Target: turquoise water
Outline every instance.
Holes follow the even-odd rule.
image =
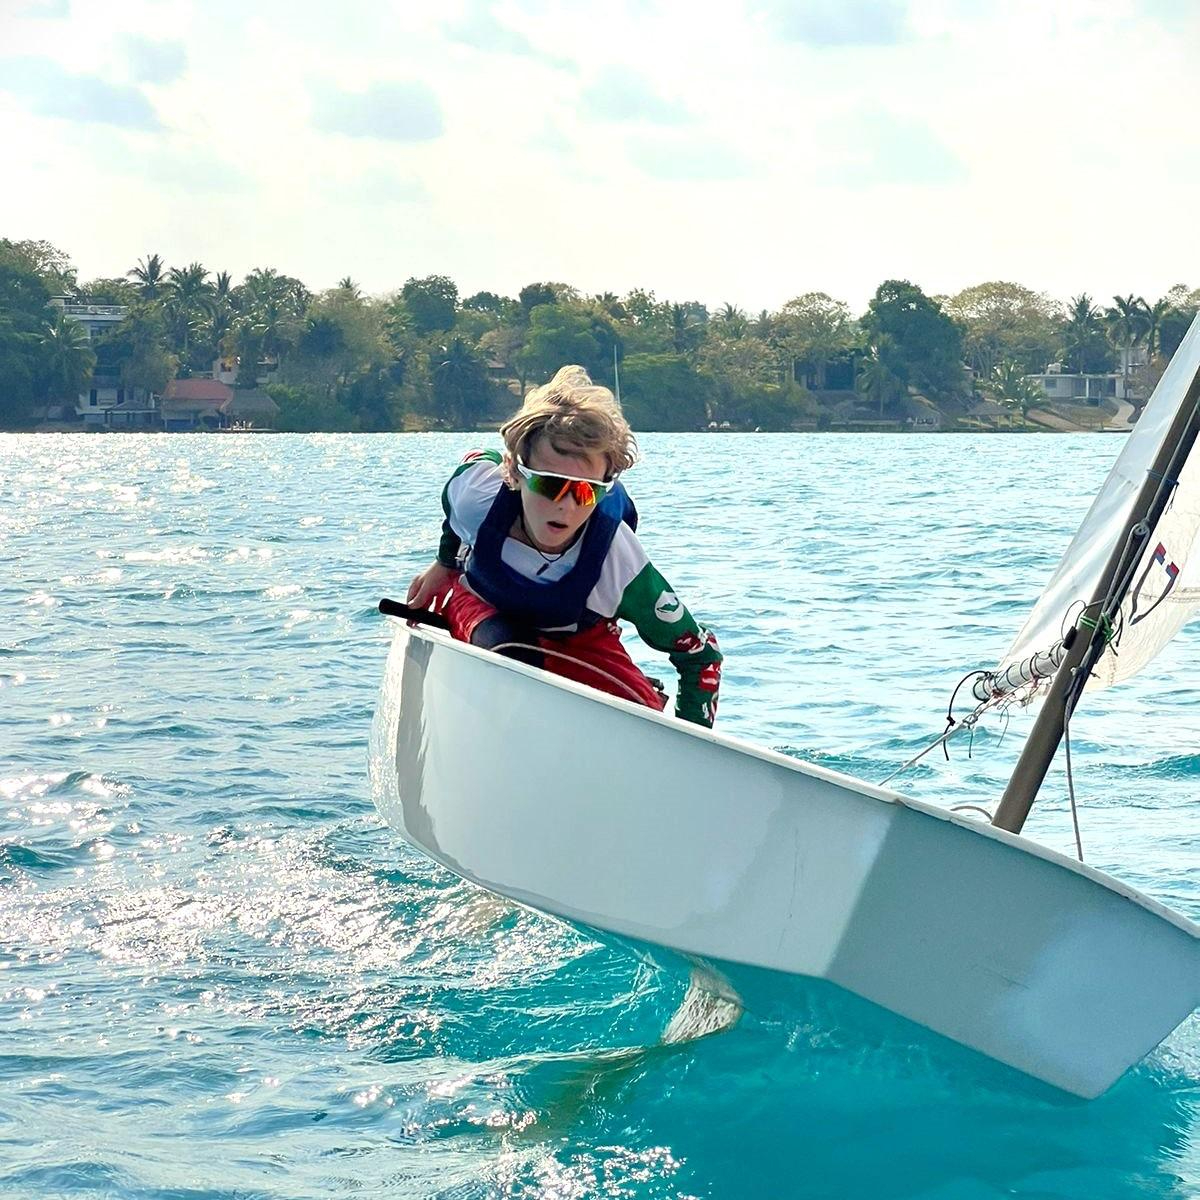
[[[1070,1102],[978,1060],[965,1064],[899,1022],[854,1029],[815,1009],[679,1045],[661,1042],[689,982],[463,884],[393,840],[374,815],[366,779],[367,736],[389,636],[374,608],[432,556],[444,472],[480,436],[44,436],[0,436],[0,1193],[44,1197],[744,1197],[1185,1197],[1200,1194],[1200,1025],[1195,1017],[1098,1102]],[[1119,437],[646,436],[646,461],[628,479],[643,511],[643,541],[687,602],[719,631],[727,658],[720,725],[730,732],[876,781],[942,730],[949,691],[968,669],[993,662],[1016,629],[1122,443]],[[1200,918],[1200,627],[1192,627],[1138,680],[1091,700],[1072,726],[1086,857],[1193,918]],[[900,785],[932,802],[994,802],[1026,728],[1018,717],[924,761]],[[1073,841],[1059,772],[1028,830],[1068,853]],[[1001,916],[1005,897],[978,896]]]

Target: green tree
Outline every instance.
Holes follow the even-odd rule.
[[[606,369],[611,374],[611,366],[602,362],[603,350],[595,335],[591,316],[572,306],[555,303],[538,305],[531,310],[527,339],[518,356],[520,365],[534,378],[549,379],[562,365],[576,363],[581,365],[595,378],[602,378]]]
[[[522,288],[518,295],[518,300],[524,320],[528,322],[534,309],[540,306],[557,304],[559,298],[552,284],[539,282],[529,284]]]
[[[79,285],[78,294],[81,303],[102,305],[130,306],[137,301],[138,295],[136,288],[126,279],[106,278],[98,278]]]
[[[285,432],[353,432],[358,428],[354,415],[333,397],[299,385],[271,384],[265,390],[279,404],[280,413],[277,424],[278,429]]]
[[[880,285],[861,323],[869,342],[878,346],[882,337],[890,339],[890,369],[904,381],[934,399],[952,399],[961,396],[966,389],[962,358],[962,334],[960,328],[942,309],[938,303],[909,281],[889,280]]]
[[[668,353],[652,354],[630,354],[622,363],[622,404],[627,418],[635,429],[647,431],[656,430],[701,430],[706,423],[712,388],[711,381],[697,373],[684,355]]]
[[[481,361],[460,338],[454,338],[432,362],[433,397],[439,416],[452,428],[472,429],[487,413],[494,397],[494,391]]]
[[[49,305],[50,292],[45,282],[35,271],[13,259],[0,254],[0,426],[19,426],[28,424],[32,417],[32,407],[37,401],[38,381],[45,375],[43,334],[46,326],[55,316]]]
[[[984,385],[985,391],[1001,404],[1020,412],[1023,426],[1028,424],[1027,417],[1030,408],[1046,400],[1045,392],[1037,382],[1027,378],[1023,364],[1009,360],[996,365]]]
[[[433,275],[422,278],[409,278],[401,289],[401,299],[410,316],[413,328],[418,334],[425,335],[448,331],[454,327],[458,300],[458,288],[449,277],[442,275]]]
[[[1121,353],[1121,368],[1124,379],[1124,393],[1128,396],[1130,376],[1132,369],[1132,351],[1145,337],[1149,327],[1144,298],[1132,295],[1113,297],[1114,303],[1105,313],[1105,321],[1110,340]]]
[[[1162,351],[1162,335],[1163,323],[1172,306],[1170,300],[1163,296],[1151,306],[1143,299],[1141,303],[1143,307],[1145,322],[1144,340],[1148,358],[1152,359]]]
[[[87,329],[60,309],[55,309],[51,321],[45,326],[42,336],[43,358],[43,387],[45,399],[49,402],[74,402],[92,375],[96,362]]]
[[[93,347],[104,371],[119,373],[123,386],[157,394],[163,393],[171,380],[175,378],[180,363],[171,350],[161,304],[138,302],[131,309],[119,326],[102,337]]]
[[[704,306],[694,302],[682,304],[672,303],[669,307],[669,345],[676,355],[694,355],[703,341],[708,315]]]
[[[1062,317],[1061,306],[1044,295],[1010,282],[993,281],[966,288],[945,302],[945,312],[963,328],[963,346],[968,362],[981,377],[987,377],[1001,361],[1016,361],[1029,373],[1042,371],[1056,354]]]
[[[880,333],[870,345],[866,354],[859,363],[856,379],[856,388],[865,399],[877,406],[879,417],[883,417],[886,406],[903,396],[906,391],[905,367],[901,360],[898,345],[889,334]]]
[[[1060,333],[1061,348],[1064,360],[1077,374],[1103,372],[1111,369],[1113,358],[1106,335],[1102,315],[1087,294],[1083,293],[1071,300]]]
[[[718,327],[724,337],[731,340],[740,340],[748,335],[750,326],[744,310],[731,303],[726,303],[721,307],[713,318],[713,324]]]
[[[801,371],[811,386],[825,388],[825,370],[830,361],[842,356],[853,347],[858,335],[857,327],[846,304],[820,292],[804,294],[788,301],[776,317],[776,338],[790,365],[789,378],[796,378]]]
[[[506,315],[514,306],[514,302],[489,291],[480,291],[462,301],[461,308],[468,311],[490,314],[498,318]]]
[[[166,268],[161,256],[157,254],[151,254],[138,261],[138,265],[127,272],[127,276],[135,281],[139,295],[143,300],[150,301],[158,299],[166,284]]]
[[[44,283],[52,295],[70,295],[76,291],[76,271],[67,254],[47,241],[37,240],[14,241],[0,238],[0,262],[27,271],[36,276]]]

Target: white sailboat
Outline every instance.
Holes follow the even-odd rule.
[[[996,671],[979,674],[980,710],[1046,694],[1038,719],[992,825],[674,719],[453,640],[434,629],[397,625],[373,728],[371,766],[378,810],[404,839],[458,875],[508,898],[599,932],[686,956],[752,1009],[768,981],[823,980],[1078,1097],[1096,1097],[1172,1032],[1200,1003],[1200,926],[1109,876],[1019,836],[1026,814],[1083,690],[1122,679],[1148,662],[1200,603],[1200,453],[1190,454],[1200,423],[1200,319],[1174,358],[1031,617]],[[548,727],[574,731],[566,758],[532,752]],[[979,896],[1004,897],[1003,921]]]

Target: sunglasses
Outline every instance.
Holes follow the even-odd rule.
[[[556,502],[570,494],[581,508],[599,503],[611,489],[615,480],[601,481],[537,471],[530,468],[518,460],[516,464],[517,471],[531,492]]]

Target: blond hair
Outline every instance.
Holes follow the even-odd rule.
[[[526,396],[519,411],[502,426],[500,432],[510,459],[527,462],[537,436],[545,436],[554,450],[562,454],[597,453],[604,455],[610,477],[630,468],[637,460],[636,441],[613,393],[605,387],[594,384],[584,369],[576,364],[561,368],[547,384],[531,390]]]

